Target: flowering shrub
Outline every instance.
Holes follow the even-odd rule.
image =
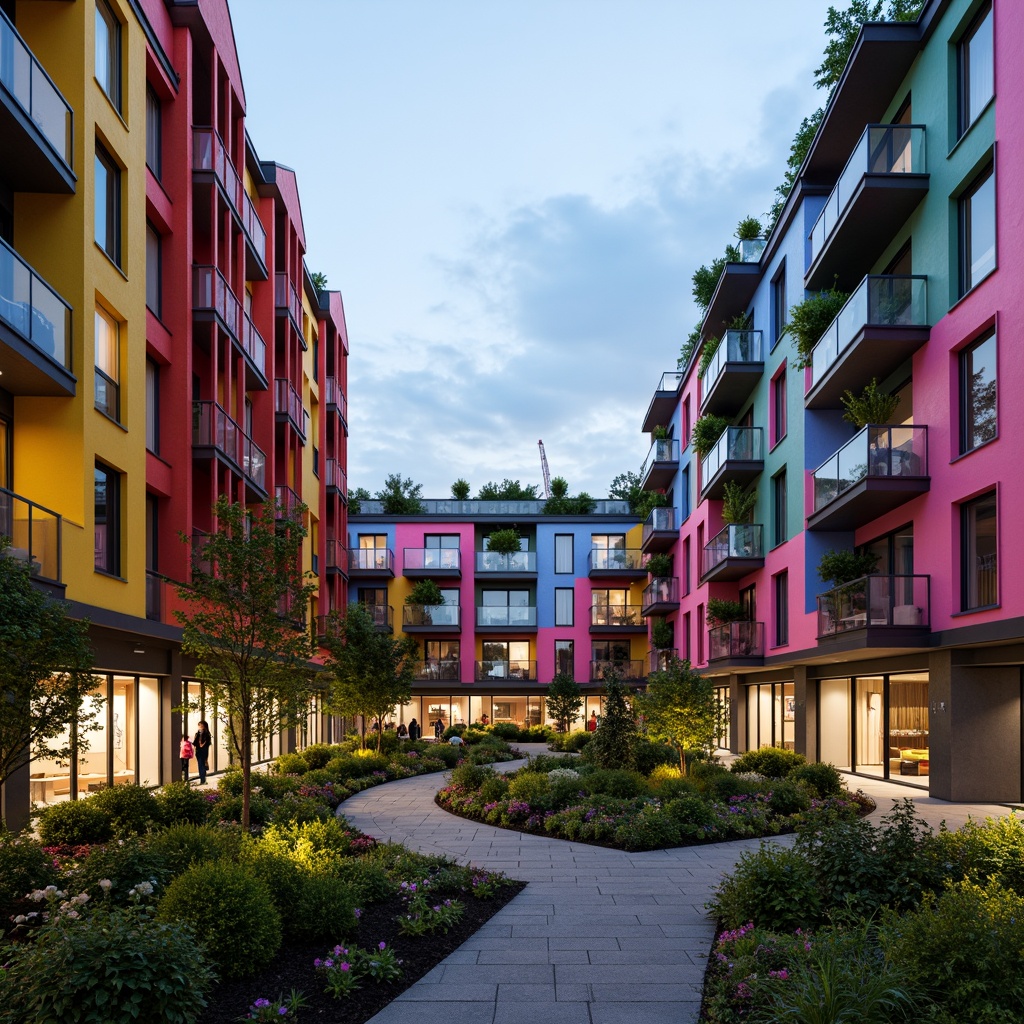
[[[447,933],[464,915],[464,906],[459,901],[450,899],[432,899],[429,882],[402,882],[400,886],[401,894],[406,905],[405,913],[396,918],[401,934],[416,936],[436,932]]]
[[[265,998],[257,998],[251,1006],[246,1016],[238,1019],[241,1022],[251,1021],[266,1022],[295,1022],[298,1018],[298,1010],[305,1006],[306,1000],[302,993],[293,989],[287,999],[280,997],[274,1002]]]
[[[401,966],[402,962],[384,942],[380,942],[373,950],[366,950],[356,946],[347,948],[337,945],[325,957],[314,959],[314,966],[324,979],[326,991],[335,998],[346,997],[359,987],[363,979],[367,978],[380,983],[390,983],[399,980],[402,974]]]

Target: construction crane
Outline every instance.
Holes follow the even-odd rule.
[[[551,499],[551,479],[543,441],[539,439],[538,443],[543,476],[545,499]]]

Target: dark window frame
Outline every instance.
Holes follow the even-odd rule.
[[[786,261],[783,259],[777,272],[771,279],[771,341],[770,350],[773,351],[785,332],[788,312],[786,294]]]
[[[162,113],[163,108],[160,98],[152,86],[147,83],[146,110],[146,165],[159,182],[162,178],[162,154],[163,150]]]
[[[960,351],[958,355],[959,421],[959,454],[965,455],[998,438],[998,348],[996,331],[993,326]],[[975,375],[973,357],[974,352],[990,342],[993,346],[994,367],[991,384],[994,390],[992,401],[992,426],[990,435],[977,439],[979,422],[978,411],[979,404],[972,400],[973,386],[969,383]]]
[[[957,44],[957,139],[962,138],[970,128],[976,122],[995,94],[994,69],[994,33],[992,5],[990,0],[979,9]],[[970,86],[971,66],[971,44],[979,37],[979,33],[987,21],[988,25],[988,36],[991,47],[988,58],[989,67],[992,73],[991,88],[980,103],[973,102]]]
[[[103,535],[106,542],[102,552],[94,549],[94,570],[112,576],[121,577],[121,473],[97,460],[94,465],[94,533],[98,540],[101,535],[98,527],[101,508],[99,496],[99,488],[101,481],[104,488],[102,509]]]
[[[146,275],[146,306],[158,319],[162,319],[162,287],[163,283],[162,264],[162,250],[163,238],[152,222],[147,219],[146,226],[147,230]],[[149,242],[150,238],[155,239],[155,251],[156,255],[154,277],[151,277],[151,264],[149,248]],[[155,294],[151,296],[151,284],[155,290]]]
[[[571,533],[558,533],[554,535],[553,546],[553,570],[554,574],[565,575],[572,575],[574,571],[574,561],[575,557],[574,546],[574,535]],[[569,569],[559,568],[560,563],[559,552],[559,542],[568,539],[568,553]]]
[[[556,587],[554,599],[554,625],[559,628],[563,627],[567,628],[574,627],[575,623],[574,605],[575,601],[575,588],[571,587]],[[564,599],[564,593],[569,593],[568,616],[569,621],[561,621],[559,617],[559,595],[562,594]]]
[[[119,113],[123,112],[123,71],[122,26],[111,6],[104,0],[96,0],[95,9],[95,21],[94,76],[104,93]],[[106,59],[109,65],[109,77],[101,79],[99,61],[101,40],[101,27],[107,38]]]
[[[998,555],[998,495],[996,490],[991,490],[969,501],[962,503],[960,507],[960,530],[961,612],[971,612],[999,606]],[[990,504],[994,521],[994,549],[991,555],[992,563],[990,567],[984,567],[977,564],[977,554],[974,567],[968,566],[968,559],[977,546],[976,517],[975,510]],[[980,574],[991,571],[991,581],[984,580]]]
[[[774,620],[774,647],[785,646],[789,644],[788,587],[788,570],[784,570],[773,576]]]
[[[94,164],[97,179],[94,185],[94,236],[96,243],[118,267],[122,267],[122,170],[107,149],[97,140],[95,151]],[[98,201],[103,198],[103,238],[100,233],[100,206]],[[106,175],[105,187],[101,189],[99,182],[102,173]]]
[[[773,514],[772,533],[772,546],[776,547],[788,541],[788,495],[787,468],[783,467],[779,472],[772,477],[772,510]]]
[[[989,160],[958,198],[958,236],[957,244],[959,297],[963,297],[976,287],[996,270],[998,266],[997,218],[994,161]],[[973,260],[972,231],[975,218],[975,199],[984,187],[990,183],[992,187],[992,198],[991,221],[993,240],[993,255],[991,267],[975,278],[972,265]]]

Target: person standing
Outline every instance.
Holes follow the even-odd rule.
[[[206,785],[210,747],[212,738],[207,721],[202,720],[198,723],[198,727],[192,742],[196,759],[200,785]]]
[[[194,754],[193,746],[187,735],[182,735],[179,752],[182,777],[187,784],[189,772],[189,763]]]
[[[444,721],[439,717],[434,723],[434,732],[435,738],[438,742],[442,739],[444,731]]]
[[[415,741],[419,739],[421,734],[421,730],[416,718],[413,718],[410,722],[408,727],[410,740]]]

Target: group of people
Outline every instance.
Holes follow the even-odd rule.
[[[198,723],[197,731],[191,741],[186,733],[182,735],[179,752],[180,762],[183,780],[188,782],[190,762],[194,755],[196,759],[200,785],[205,785],[208,771],[210,746],[212,738],[207,721],[203,720]]]

